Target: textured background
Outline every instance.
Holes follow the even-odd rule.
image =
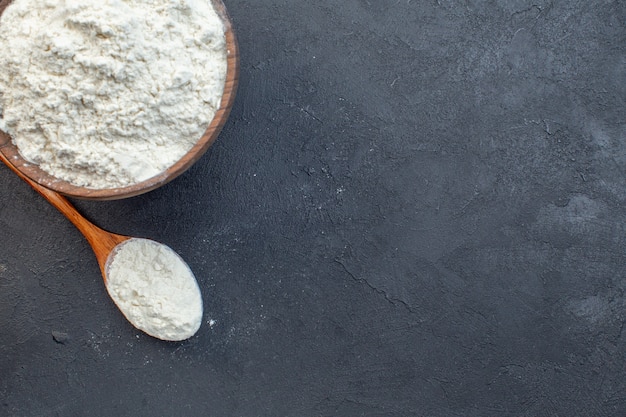
[[[9,416],[569,416],[626,416],[626,3],[622,1],[280,0],[225,0],[239,37],[242,61],[240,88],[232,114],[218,141],[198,164],[172,183],[146,195],[118,202],[78,202],[79,209],[96,223],[115,232],[153,238],[171,246],[187,260],[198,277],[205,301],[205,321],[197,337],[183,343],[164,343],[132,329],[107,297],[90,247],[72,225],[4,167],[0,167],[0,416]]]

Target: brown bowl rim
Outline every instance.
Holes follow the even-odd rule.
[[[239,72],[239,50],[231,19],[222,0],[211,0],[214,7],[224,25],[227,51],[227,73],[220,105],[207,129],[202,136],[190,150],[172,166],[163,172],[147,180],[124,187],[103,189],[93,189],[77,186],[53,176],[44,171],[35,164],[29,162],[22,157],[8,134],[0,131],[0,150],[12,163],[15,167],[30,179],[47,188],[69,197],[87,200],[111,200],[122,199],[136,196],[146,193],[164,185],[179,176],[191,167],[196,161],[202,157],[217,138],[227,119],[233,106],[238,84]],[[12,0],[0,0],[0,15],[9,4]]]

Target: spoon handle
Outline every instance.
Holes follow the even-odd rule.
[[[113,248],[123,241],[128,239],[128,237],[111,233],[102,229],[85,219],[67,199],[61,195],[37,183],[26,176],[13,165],[0,150],[0,160],[15,173],[26,182],[43,197],[63,214],[85,236],[92,248],[95,254],[104,277],[104,267],[109,254]]]

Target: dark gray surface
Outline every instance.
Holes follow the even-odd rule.
[[[169,244],[187,260],[199,278],[205,304],[205,321],[198,335],[185,343],[163,343],[134,330],[109,301],[88,245],[68,222],[4,167],[0,167],[0,416],[626,416],[626,3],[619,1],[379,1],[227,0],[240,41],[242,60],[240,89],[234,110],[217,143],[197,165],[171,184],[149,194],[122,202],[78,202],[86,216],[111,231],[153,238]]]

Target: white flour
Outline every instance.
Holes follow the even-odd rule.
[[[224,28],[209,0],[15,0],[3,13],[0,24],[0,128],[11,136],[23,157],[50,174],[79,186],[102,189],[131,185],[163,172],[183,156],[200,138],[210,123],[221,101],[226,73],[226,54]]]
[[[187,265],[175,252],[165,245],[146,239],[133,238],[118,245],[107,261],[106,268],[106,286],[108,292],[120,310],[134,326],[150,335],[164,340],[177,341],[186,339],[194,335],[200,327],[203,312],[202,299],[195,277]]]

